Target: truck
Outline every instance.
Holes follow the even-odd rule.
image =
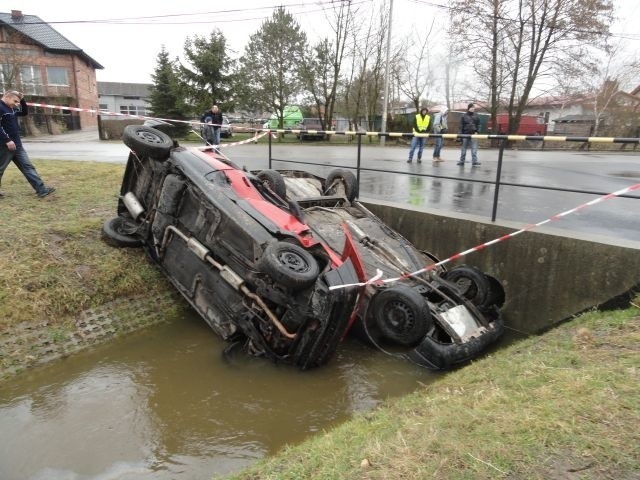
[[[491,120],[489,120],[488,126],[489,130],[497,134],[502,135],[510,133],[518,135],[527,135],[542,136],[547,134],[547,127],[544,116],[523,114],[521,117],[519,126],[516,132],[509,132],[508,124],[509,122],[509,113],[499,113],[497,116],[497,129],[493,129]]]

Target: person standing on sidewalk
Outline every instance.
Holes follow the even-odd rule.
[[[472,135],[478,133],[480,122],[479,116],[475,112],[475,103],[469,103],[467,110],[461,117],[459,128],[459,133]],[[478,160],[477,154],[478,148],[478,140],[470,138],[462,138],[462,142],[460,159],[457,165],[462,166],[464,165],[466,157],[466,152],[469,145],[471,146],[472,166],[476,166],[481,164]]]
[[[448,110],[445,106],[442,111],[437,113],[434,117],[433,122],[433,130],[432,130],[434,134],[445,134],[448,129],[448,124],[447,120],[448,114]],[[441,137],[435,137],[434,141],[433,162],[435,163],[444,161],[440,157],[441,150],[443,143],[444,139]]]
[[[15,91],[6,91],[0,99],[0,183],[5,170],[12,160],[34,189],[39,198],[43,198],[55,191],[55,187],[47,187],[38,174],[27,153],[22,144],[17,116],[28,116],[28,106],[22,93]]]
[[[418,114],[415,115],[413,126],[413,133],[414,135],[411,142],[408,163],[412,163],[414,152],[417,145],[418,147],[417,163],[421,163],[422,154],[427,138],[425,137],[419,137],[415,134],[427,134],[430,121],[427,108],[423,107]]]
[[[205,112],[201,118],[201,122],[207,124],[204,126],[205,140],[208,144],[217,146],[220,144],[221,132],[221,128],[223,121],[223,116],[218,106],[214,104],[209,111]]]

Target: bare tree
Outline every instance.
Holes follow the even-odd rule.
[[[521,115],[531,96],[535,85],[542,77],[552,75],[556,67],[566,60],[568,53],[586,56],[589,52],[587,46],[600,40],[607,32],[611,21],[612,5],[611,0],[456,0],[453,5],[456,42],[464,53],[474,63],[479,82],[484,78],[488,79],[490,110],[494,116],[500,106],[505,106],[509,115],[509,132],[516,131]],[[499,94],[501,86],[506,88],[504,96]],[[458,12],[464,12],[463,19]]]
[[[430,63],[431,58],[429,46],[432,41],[432,36],[435,19],[425,31],[413,31],[406,43],[408,47],[406,51],[406,55],[401,62],[399,78],[399,89],[404,94],[412,101],[416,111],[419,111],[421,106],[421,99],[425,98],[426,94],[433,83],[433,76]]]
[[[346,110],[352,125],[358,125],[360,117],[364,117],[364,121],[369,128],[371,118],[375,117],[381,106],[381,98],[383,85],[385,44],[383,40],[386,36],[388,16],[388,7],[385,1],[378,9],[370,11],[368,19],[362,17],[355,21],[349,37],[352,47],[350,51],[351,59],[351,67],[348,75],[345,79],[344,101]]]
[[[310,59],[303,63],[302,73],[303,79],[317,109],[323,129],[329,128],[332,123],[340,78],[342,71],[348,37],[356,10],[352,10],[351,1],[332,2],[332,7],[327,16],[334,33],[332,39],[326,38],[320,41],[305,57]]]
[[[638,124],[638,119],[633,117],[637,117],[638,100],[633,98],[622,90],[626,87],[637,86],[637,80],[640,76],[640,61],[636,52],[627,55],[622,44],[618,43],[617,45],[610,45],[596,66],[595,74],[589,77],[584,77],[585,92],[593,101],[593,112],[595,120],[593,136],[598,134],[606,124],[610,133],[617,132],[622,135],[635,134],[635,128]]]

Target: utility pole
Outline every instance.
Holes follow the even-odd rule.
[[[392,27],[392,20],[393,0],[390,0],[387,43],[386,56],[386,66],[384,90],[384,97],[382,121],[381,132],[385,134],[387,127],[387,119],[389,99],[389,86],[390,68],[389,64],[390,58],[391,31]],[[385,146],[386,137],[382,136],[380,139],[380,145]]]

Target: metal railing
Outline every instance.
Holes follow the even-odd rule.
[[[501,178],[505,146],[510,142],[521,141],[563,142],[590,143],[614,143],[640,145],[640,138],[614,137],[594,137],[542,136],[475,134],[427,134],[367,132],[345,131],[324,131],[288,129],[269,130],[274,133],[314,134],[321,133],[328,135],[349,135],[357,137],[357,161],[355,166],[358,190],[360,186],[361,172],[387,173],[443,179],[494,185],[494,196],[492,208],[491,221],[495,223],[499,198],[500,186],[506,186],[563,192],[588,194],[600,196],[611,193],[592,190],[585,190],[507,182],[503,182]],[[400,137],[411,138],[415,136],[426,138],[460,139],[467,138],[479,140],[490,140],[499,142],[498,151],[498,160],[495,181],[477,179],[411,172],[402,172],[390,170],[363,167],[361,162],[362,158],[362,138],[367,136],[398,138]],[[272,154],[272,135],[268,135],[268,156],[269,168],[272,168],[272,161],[317,166],[317,162],[308,162],[296,160],[273,159]],[[619,196],[639,200],[638,196],[624,194]],[[341,168],[354,169],[354,167],[345,165],[335,165]]]

